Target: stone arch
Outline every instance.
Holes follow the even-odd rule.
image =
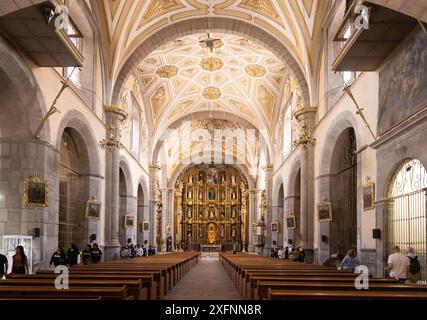
[[[20,54],[0,36],[0,83],[2,90],[2,94],[0,97],[0,103],[1,107],[0,112],[0,136],[4,137],[25,138],[32,138],[41,122],[46,111],[46,105],[38,84],[32,72]],[[39,133],[40,140],[49,141],[50,133],[50,125],[48,120]]]
[[[75,110],[71,110],[66,113],[62,118],[57,131],[56,142],[56,146],[59,151],[61,148],[61,138],[66,128],[71,128],[75,130],[79,133],[78,143],[83,144],[87,150],[87,156],[90,167],[88,171],[84,174],[101,175],[100,161],[97,143],[93,130],[90,124],[85,117],[80,111]]]
[[[278,39],[264,31],[259,27],[243,21],[231,18],[217,17],[207,17],[203,18],[189,19],[171,24],[158,31],[149,37],[144,41],[128,56],[115,81],[112,94],[112,103],[117,102],[120,90],[123,84],[131,72],[133,66],[146,57],[153,51],[162,45],[181,37],[188,35],[199,33],[205,33],[207,29],[214,32],[234,34],[244,36],[250,40],[262,43],[268,49],[278,57],[290,70],[294,75],[298,82],[301,89],[303,102],[306,106],[310,104],[310,95],[308,82],[303,68],[293,56],[290,49]]]
[[[292,244],[298,244],[300,240],[301,216],[301,159],[299,154],[292,163],[291,167],[290,174],[287,180],[287,184],[284,201],[284,215],[287,216],[291,213],[295,216],[295,223],[296,227],[292,229],[287,229],[287,240],[292,240]]]
[[[355,132],[356,144],[359,148],[361,145],[361,137],[360,133],[359,124],[353,113],[349,111],[344,111],[336,116],[333,120],[334,125],[330,127],[324,139],[321,139],[324,141],[321,153],[320,165],[320,169],[319,171],[321,175],[328,174],[330,173],[330,166],[332,159],[333,151],[335,147],[340,134],[346,129],[353,128]]]
[[[145,221],[149,221],[149,193],[148,188],[145,177],[141,176],[138,180],[137,193],[137,200],[136,223],[137,228],[136,233],[136,243],[142,245],[145,240],[149,240],[148,234],[142,230],[142,226],[141,224]]]
[[[214,111],[202,111],[191,113],[179,118],[174,120],[167,125],[167,129],[174,129],[178,128],[180,124],[184,121],[190,121],[196,119],[208,119],[211,114],[214,119],[227,120],[231,120],[243,125],[247,129],[253,129],[258,131],[261,142],[262,140],[261,146],[264,142],[267,146],[267,150],[266,154],[267,158],[267,163],[269,163],[272,158],[272,153],[271,142],[268,136],[267,130],[260,130],[257,126],[255,122],[252,122],[237,115],[230,112],[218,111],[212,110]],[[155,137],[153,141],[155,146],[152,155],[152,163],[156,163],[159,159],[160,152],[162,148],[164,138],[160,132],[159,135]]]
[[[127,158],[121,154],[119,161],[119,240],[121,245],[127,245],[130,241],[133,245],[137,239],[137,235],[136,232],[137,228],[136,224],[137,218],[137,196],[135,192],[130,167]],[[132,215],[134,220],[133,226],[126,225],[126,219],[127,215]]]

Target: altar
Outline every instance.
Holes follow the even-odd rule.
[[[201,253],[202,257],[219,257],[219,253],[221,252],[222,246],[221,244],[204,244],[206,245],[201,245]]]

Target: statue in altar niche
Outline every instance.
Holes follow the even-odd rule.
[[[188,207],[187,210],[187,218],[191,219],[192,217],[192,207]]]
[[[199,207],[199,213],[198,214],[199,220],[202,220],[203,218],[203,214],[204,208],[203,207]]]
[[[234,208],[233,206],[231,214],[231,218],[236,219],[237,214],[237,210],[235,206]]]
[[[216,229],[215,224],[209,224],[208,231],[208,240],[209,244],[215,244],[216,242]]]
[[[226,194],[224,189],[221,189],[221,200],[224,201],[226,200]]]
[[[235,188],[232,188],[231,193],[231,198],[232,200],[236,200],[237,198],[237,193]]]
[[[224,238],[225,234],[224,226],[222,224],[220,227],[220,237],[223,238]]]
[[[188,180],[188,184],[191,185],[193,184],[193,178],[192,174],[190,174]]]
[[[190,188],[188,189],[187,190],[187,199],[192,199],[192,189]]]
[[[222,211],[220,213],[221,219],[225,219],[225,208],[223,207],[222,206],[220,210]]]
[[[215,218],[215,211],[214,207],[209,207],[209,218],[210,220],[214,220]]]
[[[236,236],[236,227],[234,226],[233,225],[231,234],[232,238],[235,238]]]
[[[236,185],[237,184],[236,181],[236,177],[233,173],[231,176],[231,183],[232,185]]]
[[[221,179],[220,177],[221,181],[221,184],[225,184],[226,182],[225,177],[225,173],[223,172],[221,172]]]
[[[198,182],[200,184],[204,184],[205,182],[205,173],[203,171],[199,171],[199,175]]]
[[[209,188],[209,192],[208,194],[210,202],[211,200],[215,200],[216,198],[216,194],[215,189],[211,188],[210,190]]]
[[[198,196],[198,200],[201,201],[203,201],[203,190],[199,190]]]

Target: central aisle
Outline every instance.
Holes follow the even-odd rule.
[[[242,298],[229,277],[220,263],[218,257],[203,257],[181,280],[175,287],[164,296],[163,300],[241,300]]]

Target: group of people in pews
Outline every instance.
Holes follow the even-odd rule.
[[[155,255],[155,249],[145,241],[143,245],[138,244],[136,245],[130,244],[121,248],[120,254],[120,258],[123,259],[137,258],[145,256],[151,256]]]
[[[409,247],[406,250],[405,255],[401,253],[401,250],[399,246],[393,246],[391,252],[390,256],[388,257],[387,264],[385,268],[391,278],[396,278],[399,282],[411,284],[416,284],[421,278],[421,267],[414,249],[415,248]]]
[[[291,260],[295,262],[304,262],[305,260],[305,252],[303,248],[295,246],[296,245],[289,244],[284,247],[282,246],[274,248],[271,251],[271,257],[281,259],[287,260]]]
[[[92,245],[89,244],[80,252],[79,248],[74,244],[72,243],[66,254],[64,249],[60,245],[57,249],[52,255],[50,262],[50,265],[56,267],[61,265],[70,267],[80,263],[84,264],[93,263],[97,263],[101,261],[102,253],[97,244],[95,243]]]

